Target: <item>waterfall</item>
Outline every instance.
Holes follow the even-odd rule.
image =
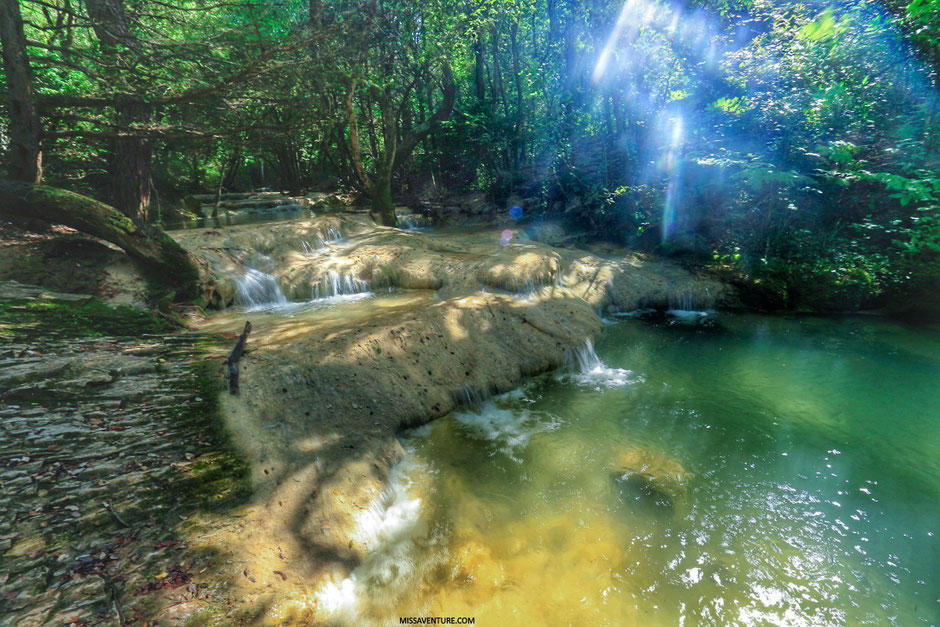
[[[335,227],[329,225],[322,240],[323,244],[334,243],[339,243],[343,241],[343,237],[341,231]]]
[[[366,549],[367,555],[345,579],[328,581],[314,593],[321,608],[335,621],[344,624],[363,624],[362,615],[377,607],[391,607],[403,594],[419,585],[426,574],[440,562],[434,552],[422,553],[421,549],[434,540],[434,532],[422,518],[423,501],[422,496],[428,492],[429,470],[409,457],[392,467],[385,489],[370,503],[369,508],[354,514],[355,526],[350,535],[355,542]]]
[[[580,384],[592,387],[596,389],[618,387],[642,381],[642,377],[636,377],[632,371],[620,368],[611,368],[602,361],[596,353],[591,340],[587,340],[583,345],[568,355],[568,367],[569,375]]]
[[[331,243],[340,243],[344,240],[341,231],[335,227],[329,226],[326,230],[316,235],[315,243],[313,244],[305,240],[301,241],[302,250],[304,255],[308,257],[314,255],[316,251],[324,249]]]
[[[286,304],[288,300],[279,287],[275,276],[260,271],[252,268],[245,268],[245,273],[243,277],[236,279],[236,289],[234,304],[252,310],[264,309]]]
[[[707,287],[703,296],[692,291],[687,291],[681,294],[674,295],[668,299],[668,311],[703,311],[711,309],[714,304],[714,299]]]
[[[368,282],[360,280],[353,275],[342,274],[335,271],[329,271],[326,275],[322,276],[319,282],[313,285],[313,299],[320,299],[363,294],[369,292],[369,286]]]
[[[584,344],[569,355],[569,365],[576,365],[578,371],[582,373],[587,373],[599,369],[606,368],[606,366],[596,353],[591,340],[587,340]]]
[[[407,230],[423,230],[429,226],[429,219],[423,215],[417,214],[399,214],[398,217],[400,228]]]
[[[711,304],[711,296],[706,288],[706,295],[704,299],[697,298],[695,293],[688,291],[683,294],[670,298],[668,308],[665,314],[674,322],[689,325],[697,325],[704,322],[708,322],[709,314],[707,310]]]

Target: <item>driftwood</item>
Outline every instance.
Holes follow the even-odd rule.
[[[239,375],[238,362],[242,354],[249,334],[251,330],[251,322],[246,322],[244,330],[235,346],[233,351],[227,360],[229,386],[229,390],[232,395],[236,395],[239,390]]]

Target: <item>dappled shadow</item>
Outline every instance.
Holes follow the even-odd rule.
[[[217,539],[268,573],[280,564],[290,579],[273,581],[282,597],[307,598],[327,579],[345,578],[363,560],[369,549],[356,538],[357,514],[367,510],[380,495],[389,472],[402,455],[397,436],[400,430],[448,413],[462,403],[513,389],[527,376],[562,365],[568,353],[601,328],[598,318],[583,301],[571,298],[523,301],[507,295],[479,294],[437,302],[427,299],[379,311],[341,323],[323,325],[314,318],[304,332],[302,320],[262,322],[254,319],[253,348],[243,360],[241,397],[226,400],[226,412],[237,437],[248,448],[256,489],[249,523],[252,533]],[[310,602],[296,606],[296,612],[310,611]],[[277,557],[282,548],[287,559]]]
[[[0,536],[3,540],[5,574],[0,586],[4,615],[19,624],[83,621],[92,622],[149,619],[166,611],[188,611],[211,604],[230,587],[225,576],[202,574],[221,554],[215,550],[190,547],[188,537],[207,515],[224,518],[245,502],[249,494],[246,464],[230,446],[218,412],[219,364],[204,360],[212,347],[204,336],[186,335],[130,335],[145,322],[129,323],[131,313],[111,322],[102,318],[81,319],[79,307],[44,298],[43,307],[61,307],[66,317],[39,316],[3,320],[6,332],[0,342],[0,394],[6,403],[0,407],[0,475]],[[64,318],[73,326],[62,327]]]

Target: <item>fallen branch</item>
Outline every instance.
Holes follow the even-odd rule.
[[[237,395],[239,388],[239,377],[238,362],[242,354],[249,334],[251,330],[251,322],[246,322],[244,330],[235,346],[233,351],[227,360],[229,384],[229,390],[232,395]]]

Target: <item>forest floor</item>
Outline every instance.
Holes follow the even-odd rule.
[[[363,514],[380,499],[391,468],[403,455],[397,438],[401,430],[444,415],[466,401],[513,389],[529,376],[556,368],[603,327],[599,314],[648,307],[722,306],[735,298],[727,286],[669,264],[621,250],[557,248],[526,240],[518,229],[509,243],[500,243],[501,230],[486,227],[412,231],[376,227],[362,215],[335,215],[294,221],[176,232],[172,235],[203,262],[206,302],[229,306],[238,296],[238,278],[250,267],[278,277],[282,291],[291,302],[336,295],[334,291],[373,291],[375,300],[331,304],[334,316],[309,315],[289,304],[269,311],[234,310],[194,321],[201,342],[178,359],[169,347],[162,359],[185,369],[204,362],[203,391],[186,388],[165,399],[185,415],[207,413],[204,425],[211,428],[215,399],[236,454],[221,446],[216,454],[231,455],[230,477],[245,476],[243,489],[251,494],[240,503],[227,499],[227,492],[242,493],[240,480],[221,487],[223,507],[181,506],[196,522],[180,525],[163,522],[173,535],[154,543],[179,541],[192,557],[182,578],[170,565],[133,584],[134,590],[158,589],[170,574],[189,588],[176,599],[175,588],[138,613],[172,625],[187,620],[217,624],[308,624],[326,619],[318,593],[327,582],[338,584],[364,559],[371,545],[358,527]],[[247,319],[254,324],[243,361],[240,394],[216,396],[223,385],[220,363]],[[146,468],[183,464],[209,452],[192,448],[198,437],[175,438],[163,427],[168,453]],[[129,586],[102,576],[96,617],[103,618]],[[118,420],[126,406],[104,407],[98,400],[112,382],[80,389],[102,408],[102,424]],[[124,434],[126,453],[152,447],[153,427]],[[45,403],[29,413],[55,424],[78,420]],[[7,551],[48,560],[63,560],[41,546],[20,548],[16,535]],[[192,496],[179,493],[171,480],[156,489],[164,498],[189,503]],[[16,518],[50,505],[48,491],[33,489],[31,508]],[[66,576],[50,563],[47,580]],[[42,352],[68,352],[70,341]],[[57,448],[41,454],[52,459],[65,453]],[[111,353],[130,350],[115,339]],[[16,451],[31,463],[38,452]],[[154,420],[176,421],[154,409]],[[170,384],[162,374],[151,381]],[[103,435],[88,433],[87,443]]]

